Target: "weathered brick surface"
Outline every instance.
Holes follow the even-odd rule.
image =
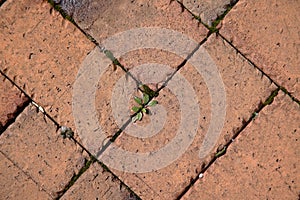
[[[66,194],[61,198],[65,200],[72,199],[87,199],[120,200],[135,200],[134,196],[123,186],[122,187],[120,181],[113,177],[111,173],[106,171],[101,167],[99,163],[93,163],[90,167],[79,179],[66,193]]]
[[[0,7],[1,30],[0,35],[0,68],[20,86],[60,124],[66,124],[78,133],[73,120],[83,124],[80,120],[74,118],[72,111],[72,103],[80,103],[91,94],[90,89],[95,89],[95,115],[87,115],[87,110],[93,107],[93,103],[85,105],[81,113],[89,122],[94,116],[105,134],[104,137],[112,136],[119,129],[112,114],[112,109],[123,106],[111,101],[117,80],[126,75],[119,67],[116,71],[112,65],[97,77],[98,84],[86,88],[84,95],[72,102],[76,80],[82,80],[81,86],[89,86],[93,75],[101,64],[109,65],[111,61],[102,54],[94,46],[76,27],[65,20],[44,1],[34,1],[24,0],[17,2],[9,0]],[[127,173],[108,165],[113,172],[143,199],[175,199],[201,169],[201,165],[211,159],[215,153],[243,124],[276,87],[254,67],[244,59],[225,41],[213,34],[194,56],[204,48],[211,57],[202,57],[199,62],[204,68],[214,62],[224,84],[226,96],[226,117],[220,135],[210,153],[204,158],[199,159],[199,150],[212,120],[212,95],[204,76],[196,70],[193,62],[188,62],[171,81],[181,74],[194,89],[200,109],[199,124],[194,140],[181,156],[168,166],[146,173]],[[255,182],[261,181],[259,186],[250,185],[248,193],[270,190],[268,194],[272,198],[281,193],[287,197],[297,195],[299,176],[294,167],[299,156],[295,141],[299,139],[295,135],[299,127],[294,120],[299,121],[295,104],[281,93],[276,102],[266,108],[256,120],[245,131],[253,132],[257,135],[244,140],[240,135],[236,150],[233,145],[228,154],[215,163],[202,181],[206,181],[206,185],[196,184],[186,198],[197,199],[204,196],[200,192],[213,190],[214,198],[234,197],[243,198],[236,192],[245,189],[236,187],[244,183],[244,173]],[[297,36],[292,24],[297,24],[299,20],[295,16],[297,5],[288,6],[282,1],[271,5],[272,12],[262,12],[269,4],[264,1],[247,3],[241,0],[225,19],[221,34],[230,41],[259,67],[273,79],[297,96],[299,89],[298,59],[294,56],[297,51]],[[30,105],[16,120],[0,137],[1,155],[12,160],[18,168],[26,173],[37,186],[53,197],[64,188],[74,174],[83,166],[85,157],[77,146],[69,140],[62,140],[51,122]],[[141,27],[156,27],[172,29],[199,42],[205,38],[208,31],[175,1],[146,0],[101,2],[85,0],[65,7],[83,30],[90,34],[100,43],[105,42],[115,34]],[[157,134],[149,138],[133,137],[127,128],[113,144],[130,152],[139,153],[153,152],[163,147],[174,139],[181,122],[181,106],[175,92],[166,87],[159,93],[157,109],[164,107],[167,112],[163,126]],[[152,48],[138,49],[122,54],[122,47],[130,46],[135,39],[140,40],[151,32],[146,32],[133,39],[124,38],[107,46],[128,69],[134,70],[137,66],[146,63],[156,63],[170,65],[170,70],[160,79],[164,81],[194,48],[190,43],[183,43],[176,48],[184,51],[182,58],[174,52],[159,49],[162,44],[173,44],[184,36],[177,38],[172,41],[172,37],[163,38]],[[63,198],[88,198],[127,199],[131,198],[127,190],[119,188],[119,181],[114,182],[111,174],[104,172],[98,164],[93,164],[66,193]],[[214,9],[202,12],[203,19],[211,20],[224,11],[220,7],[221,3],[225,5],[228,1],[214,3],[205,1],[200,10],[209,5]],[[80,133],[83,144],[90,139],[87,134],[98,131],[91,128],[93,124],[88,123]],[[145,116],[142,122],[138,122],[132,126],[148,126],[159,111],[154,109],[152,115]],[[99,158],[106,164],[117,155],[110,154],[111,146]],[[230,177],[234,183],[232,193],[222,191],[228,184]],[[241,153],[237,165],[231,166],[235,160],[230,156],[237,151]],[[284,132],[294,132],[291,137],[278,133],[275,137],[276,127]],[[173,82],[179,92],[186,89],[180,82]],[[81,67],[87,64],[93,67],[91,71],[82,71]],[[287,112],[293,113],[287,118],[281,119],[280,113]],[[156,165],[168,157],[162,157],[147,166]],[[218,172],[219,162],[224,162],[229,168],[223,168]],[[278,19],[278,26],[263,19]],[[276,145],[280,149],[274,153],[272,146],[264,140]],[[291,143],[291,147],[284,148],[279,137],[286,143]],[[262,30],[259,34],[253,32],[255,24]],[[130,101],[124,110],[126,112],[131,108],[134,102]],[[120,164],[122,159],[130,163],[131,159],[121,154]],[[284,120],[291,121],[291,125],[286,128]],[[98,144],[99,135],[90,142]],[[215,180],[220,180],[220,186],[215,187]],[[182,143],[173,148],[175,154]],[[8,170],[9,165],[4,162],[3,169]],[[269,182],[274,183],[279,183],[275,187],[269,186]],[[211,193],[207,191],[207,199],[212,198]],[[271,153],[276,161],[267,158]],[[133,90],[132,95],[142,95]],[[254,149],[254,155],[246,154]],[[37,189],[29,183],[29,188]],[[267,55],[271,48],[272,56]],[[14,194],[12,193],[8,191],[3,195]],[[156,74],[151,72],[152,77],[161,74]],[[261,134],[260,130],[270,133]],[[250,149],[246,146],[253,142]],[[287,159],[283,153],[290,155]],[[286,188],[289,192],[281,192]],[[263,124],[257,124],[261,119]],[[278,13],[287,13],[282,16]],[[271,47],[276,43],[276,48]]]
[[[225,18],[220,33],[226,38],[261,69],[275,81],[279,84],[284,87],[297,98],[300,99],[300,60],[299,56],[300,48],[300,40],[299,31],[300,21],[298,16],[300,7],[299,1],[295,0],[291,1],[278,1],[274,0],[270,1],[265,0],[259,1],[250,1],[241,0],[237,4],[229,13]]]
[[[61,15],[52,8],[47,1],[35,0],[24,0],[16,2],[9,0],[0,7],[0,28],[1,26],[0,39],[1,43],[0,50],[0,69],[5,72],[8,76],[39,104],[44,107],[49,114],[56,119],[59,123],[71,126],[73,120],[68,116],[71,112],[71,91],[72,85],[76,77],[78,68],[84,58],[94,46],[81,31],[68,21],[63,19]]]
[[[10,82],[2,76],[0,74],[0,83],[1,81],[0,88],[0,133],[2,132],[2,128],[6,126],[8,122],[9,122],[15,118],[18,111],[25,103],[29,101],[29,99],[20,91]]]
[[[195,15],[200,17],[201,21],[205,23],[206,24],[211,26],[213,21],[215,20],[225,12],[227,8],[234,4],[237,0],[183,0],[182,2],[184,6],[188,9]]]
[[[0,142],[0,150],[4,155],[8,157],[21,169],[36,181],[38,185],[54,197],[57,195],[56,193],[62,190],[68,183],[74,174],[78,173],[79,169],[83,166],[85,157],[82,153],[82,151],[75,143],[68,139],[64,140],[56,130],[57,127],[49,120],[45,118],[42,113],[37,113],[37,109],[33,106],[29,106],[19,115],[14,123],[1,135]]]
[[[197,41],[201,41],[208,31],[204,26],[198,26],[197,21],[186,11],[182,12],[181,6],[175,1],[151,0],[139,0],[135,1],[119,0],[113,0],[107,3],[97,0],[86,0],[82,3],[74,4],[69,1],[63,1],[63,8],[65,8],[69,14],[71,14],[78,25],[85,31],[90,34],[100,43],[105,39],[117,33],[140,27],[157,27],[173,29],[188,35]]]
[[[17,200],[28,199],[52,199],[51,196],[44,191],[27,175],[17,167],[8,159],[0,152],[0,188],[1,186],[0,197],[2,199],[13,199]]]
[[[142,198],[147,199],[175,199],[189,183],[191,177],[195,177],[200,170],[203,163],[207,163],[215,153],[219,147],[226,143],[231,137],[235,133],[243,126],[244,121],[248,120],[259,106],[276,88],[268,78],[262,76],[260,72],[239,55],[235,51],[232,47],[220,38],[213,35],[209,39],[203,46],[210,56],[212,60],[216,65],[224,84],[226,95],[226,115],[223,127],[214,147],[208,155],[201,159],[199,157],[199,151],[206,133],[212,120],[211,115],[212,109],[211,100],[211,95],[207,85],[203,77],[190,62],[177,72],[181,75],[191,84],[195,91],[200,109],[199,126],[197,133],[192,143],[180,158],[164,168],[156,170],[153,172],[131,174],[112,169],[118,176]],[[129,130],[125,129],[124,133],[119,137],[114,145],[131,152],[142,153],[153,152],[163,147],[172,141],[176,135],[182,119],[182,112],[185,112],[179,103],[176,94],[168,89],[163,89],[157,99],[159,103],[167,112],[166,119],[161,121],[163,123],[163,129],[159,130],[154,136],[147,138],[142,138],[131,136]],[[104,163],[111,162],[115,157],[120,155],[109,154],[111,149],[109,147],[106,152],[108,156],[101,156],[100,158]],[[117,161],[108,167],[114,168],[117,164],[121,166],[125,163],[135,163],[134,159],[124,156],[124,161]],[[136,124],[142,126],[148,126],[151,122],[147,116],[145,120]],[[176,87],[179,91],[187,89],[178,82]],[[208,59],[203,56],[203,65],[210,65]],[[163,154],[160,159],[167,159],[169,155]],[[137,61],[142,55],[137,54]],[[128,63],[134,63],[125,59]],[[158,165],[155,161],[152,165]],[[177,152],[176,147],[173,152]],[[146,163],[147,166],[152,164]],[[187,124],[184,126],[191,126]],[[148,134],[146,130],[145,135]]]
[[[294,102],[281,91],[271,105],[264,108],[257,117],[238,137],[236,141],[229,147],[227,153],[213,164],[204,175],[204,177],[197,182],[186,195],[184,199],[265,199],[298,199],[300,187],[299,185],[300,177],[299,169],[300,157],[299,133],[300,129],[299,120],[300,122],[300,108],[298,104]]]

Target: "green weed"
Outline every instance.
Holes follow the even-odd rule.
[[[150,113],[149,108],[154,106],[159,103],[158,102],[157,100],[153,100],[153,98],[157,96],[157,93],[152,90],[147,86],[145,85],[140,86],[144,89],[147,88],[147,90],[142,90],[143,92],[142,98],[135,96],[134,97],[135,102],[139,105],[137,106],[133,106],[131,110],[135,112],[135,114],[132,118],[132,121],[135,122],[138,120],[141,121],[144,115]]]

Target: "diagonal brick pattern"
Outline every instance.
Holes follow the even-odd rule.
[[[62,117],[61,112],[66,116],[71,112],[71,97],[70,88],[76,76],[76,70],[84,57],[95,46],[76,27],[66,20],[45,1],[23,1],[19,2],[7,1],[1,7],[1,34],[0,69],[18,85],[44,109],[57,123],[72,126],[72,118]],[[57,131],[57,125],[41,113],[37,113],[37,109],[33,106],[29,106],[1,136],[1,153],[9,159],[35,183],[37,188],[44,190],[49,197],[45,197],[37,191],[33,191],[32,197],[45,199],[59,197],[65,189],[84,166],[87,156],[82,153],[83,149],[70,140],[63,140]],[[1,102],[4,106],[0,109],[9,108],[10,101],[14,107],[8,111],[14,114],[15,104],[20,105],[25,100],[19,91],[11,86],[6,79],[1,86]],[[13,178],[15,171],[6,170],[7,165],[4,158],[0,170],[6,173],[5,177]],[[13,188],[0,195],[4,197],[12,198],[17,197]],[[28,184],[30,188],[32,183],[23,177],[15,188],[16,191],[20,185]],[[106,187],[112,188],[120,186],[107,181]],[[123,189],[120,194],[124,193],[129,192]],[[105,177],[114,176],[108,173]],[[103,173],[98,172],[98,177]],[[5,184],[1,178],[1,184]],[[30,197],[30,193],[24,196]]]
[[[239,136],[235,142],[230,146],[226,155],[215,162],[215,163],[205,174],[203,178],[198,181],[184,197],[183,199],[263,199],[297,199],[299,196],[299,184],[300,178],[298,170],[298,166],[300,161],[299,149],[299,133],[300,109],[298,104],[294,102],[286,95],[281,91],[272,104],[264,109]],[[285,123],[288,122],[288,127]]]
[[[248,2],[243,0],[238,2],[234,8],[225,18],[220,33],[247,57],[276,82],[281,86],[286,88],[292,95],[299,99],[300,97],[300,66],[299,54],[300,42],[300,37],[298,32],[298,28],[300,24],[298,13],[300,6],[299,1],[256,1]]]
[[[201,169],[201,166],[207,164],[214,155],[218,148],[225,144],[242,127],[244,122],[248,120],[261,103],[265,101],[276,88],[267,77],[262,77],[261,73],[235,52],[233,48],[219,37],[213,34],[203,46],[209,53],[211,57],[215,62],[224,83],[226,92],[226,115],[224,125],[214,147],[206,157],[201,159],[199,157],[199,151],[204,138],[208,131],[211,120],[211,101],[209,92],[202,75],[198,72],[192,64],[182,67],[178,73],[184,76],[196,89],[196,93],[201,108],[200,127],[192,143],[181,157],[166,167],[152,172],[137,174],[126,173],[111,169],[143,199],[174,199],[182,192],[184,187],[188,185],[191,177],[196,177]],[[131,152],[141,152],[154,151],[159,149],[174,139],[177,133],[176,130],[180,125],[180,109],[174,97],[167,91],[163,91],[159,99],[160,105],[173,114],[174,118],[165,122],[165,129],[157,133],[156,137],[146,138],[135,138],[128,135],[126,131],[116,140],[116,145]],[[108,162],[103,157],[104,163]],[[169,98],[163,96],[170,96],[170,100]],[[162,156],[161,159],[167,159]],[[178,88],[182,87],[178,84]],[[164,180],[159,182],[156,180]]]
[[[19,2],[8,0],[0,8],[1,31],[0,36],[0,70],[29,95],[24,98],[18,88],[5,80],[0,85],[1,106],[0,111],[2,124],[15,120],[3,133],[0,138],[1,176],[0,184],[5,190],[1,191],[0,198],[67,199],[138,199],[133,192],[143,199],[244,199],[243,190],[253,199],[269,198],[274,200],[279,196],[287,199],[299,197],[298,149],[299,110],[298,93],[299,77],[297,65],[298,38],[295,24],[300,22],[295,14],[298,6],[295,0],[289,4],[283,1],[276,1],[270,5],[265,1],[249,2],[241,1],[226,15],[219,32],[212,34],[205,26],[224,13],[236,1],[173,1],[151,0],[115,1],[107,2],[95,0],[71,1],[52,1],[59,6],[76,22],[77,26],[67,21],[45,1],[35,0],[23,0]],[[163,88],[155,99],[160,103],[151,109],[151,115],[144,114],[143,120],[135,123],[130,122],[131,107],[137,103],[131,97],[143,95],[132,78],[149,84],[152,89],[157,89],[167,80],[167,87]],[[32,105],[26,107],[24,111],[15,119],[16,108],[32,99],[41,105],[49,115],[45,115]],[[119,68],[112,64],[112,56],[107,51],[103,53],[90,41],[91,37],[112,52],[125,68]],[[61,138],[57,125],[67,125],[74,130],[75,136],[70,139]],[[126,120],[118,118],[128,111],[129,123],[120,134],[119,130]],[[228,142],[232,142],[223,157],[221,151]],[[208,151],[201,157],[204,144],[210,144]],[[87,154],[86,149],[98,158],[101,164]],[[203,25],[192,16],[191,12],[201,18]],[[220,116],[224,116],[224,122],[218,124]],[[199,172],[204,172],[203,178],[198,180]],[[148,170],[138,172],[138,166]],[[169,144],[175,144],[171,150],[167,148]],[[214,136],[213,144],[208,136]],[[177,140],[180,135],[188,136]],[[276,24],[272,23],[273,18],[277,20]],[[139,44],[143,49],[134,47]],[[231,139],[239,134],[235,141]],[[194,93],[188,93],[191,88]],[[172,162],[165,164],[171,158]]]
[[[51,121],[46,119],[41,113],[37,113],[37,109],[33,106],[28,106],[16,120],[16,122],[9,127],[1,136],[0,147],[2,155],[3,154],[13,161],[17,166],[28,174],[31,178],[37,182],[38,186],[49,193],[54,198],[56,197],[58,192],[64,189],[64,188],[75,173],[76,175],[80,169],[84,164],[85,157],[73,142],[69,140],[63,140],[58,132],[56,132],[56,126]]]

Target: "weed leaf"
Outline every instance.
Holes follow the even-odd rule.
[[[148,113],[146,108],[144,108],[143,107],[142,112],[147,114]]]
[[[132,122],[136,122],[138,119],[137,115],[136,114],[133,118],[132,116]]]
[[[142,100],[141,98],[135,96],[134,99],[139,105],[143,105]]]
[[[132,111],[137,112],[140,110],[140,107],[134,106],[133,108],[132,106]]]
[[[146,104],[149,102],[149,95],[145,93],[143,95],[143,103]]]
[[[140,112],[136,115],[138,120],[141,121],[143,116],[142,112]]]
[[[157,103],[158,105],[158,101],[157,100],[153,100],[151,101],[147,104],[147,105],[151,107],[156,105]]]
[[[157,93],[150,88],[149,86],[145,85],[141,85],[143,92],[147,94],[151,97],[157,97],[158,95],[158,93]]]

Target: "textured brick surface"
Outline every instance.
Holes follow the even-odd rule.
[[[29,106],[19,115],[14,123],[1,135],[0,142],[0,148],[2,153],[16,163],[16,165],[36,181],[38,185],[54,197],[56,196],[56,193],[63,189],[70,180],[74,174],[78,173],[78,171],[84,164],[85,157],[77,146],[71,141],[67,139],[63,140],[59,133],[56,132],[56,126],[50,121],[44,118],[42,114],[38,113],[34,106]]]
[[[113,177],[111,173],[105,171],[98,163],[94,163],[79,179],[67,192],[61,199],[67,200],[70,199],[87,199],[120,200],[136,200],[128,191],[125,187],[121,185],[120,181]]]
[[[47,1],[35,0],[24,0],[17,2],[9,0],[1,6],[0,17],[1,23],[0,42],[1,40],[0,56],[0,69],[6,73],[15,83],[21,87],[39,104],[44,107],[49,114],[62,124],[69,124],[73,122],[66,116],[71,113],[71,94],[70,89],[76,77],[77,71],[83,59],[93,47],[93,44],[72,24],[66,20],[57,12],[53,10]]]
[[[24,104],[25,103],[29,101],[30,100],[26,97],[10,82],[2,76],[0,74],[0,83],[1,81],[0,88],[0,133],[2,132],[1,129],[6,126],[8,122],[15,118],[17,112]]]
[[[0,197],[2,199],[13,199],[17,200],[28,199],[52,199],[50,195],[40,189],[38,185],[28,176],[17,167],[1,153],[0,154],[0,188],[1,186]]]
[[[212,22],[224,13],[229,6],[233,5],[236,1],[237,0],[183,0],[182,2],[184,6],[188,9],[195,15],[200,17],[201,21],[208,25],[212,25]]]
[[[220,32],[224,36],[229,40],[244,54],[277,83],[284,87],[296,97],[300,99],[300,60],[299,56],[300,48],[300,37],[299,32],[300,20],[298,15],[300,7],[300,3],[296,0],[290,1],[286,1],[282,0],[278,1],[274,0],[270,1],[265,0],[248,2],[248,1],[243,0],[238,2],[236,6],[229,13],[224,19],[223,26]]]
[[[106,38],[112,35],[135,28],[146,27],[157,27],[173,29],[186,34],[198,41],[201,40],[208,31],[202,26],[198,27],[197,22],[187,11],[182,12],[181,6],[175,1],[151,0],[135,0],[131,1],[123,0],[113,0],[107,3],[97,0],[86,0],[82,3],[74,4],[69,1],[62,1],[63,3],[62,7],[70,14],[74,17],[74,19],[83,30],[90,34],[100,43]],[[97,10],[97,12],[93,11]]]
[[[184,76],[194,89],[200,106],[199,127],[193,142],[179,159],[164,168],[147,173],[139,173],[135,174],[127,173],[112,169],[115,174],[116,174],[143,199],[175,199],[189,183],[191,177],[195,177],[200,170],[202,163],[207,163],[211,158],[220,146],[229,140],[232,135],[237,132],[239,127],[243,126],[243,121],[248,120],[260,103],[264,101],[271,93],[276,88],[266,77],[262,77],[261,73],[241,57],[235,51],[231,46],[214,35],[205,43],[204,47],[215,63],[224,83],[226,94],[226,115],[224,125],[219,138],[216,138],[216,144],[209,154],[203,159],[199,159],[199,150],[211,122],[211,102],[210,95],[207,84],[202,75],[190,63],[183,67],[178,73]],[[130,152],[142,153],[151,152],[158,150],[173,140],[176,135],[182,119],[181,110],[176,94],[165,88],[160,94],[158,98],[159,103],[167,112],[166,121],[162,121],[164,127],[157,134],[149,138],[145,138],[133,137],[130,132],[125,131],[117,140],[115,145]],[[99,158],[105,163],[110,162],[117,155],[109,154],[111,149],[108,147],[107,152],[108,157],[104,156]],[[146,118],[144,122],[137,124],[143,126],[147,126],[151,121]],[[203,65],[210,63],[203,56]],[[131,158],[125,156],[127,164],[131,162]],[[179,90],[183,86],[179,83],[176,83]],[[136,56],[137,60],[142,57],[141,53]],[[167,159],[167,155],[162,155],[161,159]],[[127,63],[133,63],[133,61],[129,61],[124,59]],[[114,168],[114,166],[108,165],[109,167]],[[131,163],[136,163],[133,159]],[[156,162],[152,165],[158,165]],[[147,62],[152,63],[148,59]]]
[[[217,160],[207,171],[202,179],[198,180],[189,192],[184,199],[197,199],[201,198],[206,199],[298,199],[300,188],[299,184],[300,180],[299,166],[300,160],[300,156],[299,152],[300,148],[300,139],[299,135],[300,127],[299,123],[300,119],[300,108],[298,104],[291,101],[291,98],[280,92],[271,105],[264,108],[257,118],[244,130],[229,148],[226,155]]]
[[[0,37],[0,69],[10,77],[20,86],[60,124],[65,124],[72,127],[77,135],[72,108],[76,103],[83,107],[80,114],[89,122],[80,133],[86,137],[82,141],[84,145],[90,138],[92,144],[104,144],[99,135],[92,139],[88,134],[98,132],[94,124],[100,125],[105,137],[110,137],[119,129],[113,117],[129,110],[135,102],[131,101],[125,105],[117,98],[112,98],[116,86],[125,94],[126,85],[130,79],[120,68],[115,70],[111,63],[76,27],[65,20],[44,1],[35,1],[24,0],[17,2],[9,0],[0,7]],[[145,173],[128,173],[114,167],[119,164],[125,168],[123,160],[133,165],[138,163],[123,154],[114,166],[107,163],[120,155],[109,154],[112,150],[113,144],[99,157],[113,172],[143,199],[175,199],[198,173],[202,165],[212,158],[216,152],[243,124],[276,87],[254,67],[246,61],[225,41],[213,34],[183,68],[178,71],[171,81],[175,81],[177,76],[183,76],[190,84],[194,90],[200,110],[196,135],[183,154],[168,166]],[[184,51],[181,56],[160,47],[166,44],[170,45],[183,40],[185,35],[199,42],[204,39],[208,31],[175,1],[145,0],[100,2],[96,0],[70,1],[62,0],[62,5],[75,20],[82,29],[88,33],[114,53],[127,68],[133,71],[140,65],[152,63],[148,76],[160,76],[163,82],[195,47],[189,43],[179,45],[174,49]],[[248,137],[240,137],[229,150],[228,154],[217,161],[185,197],[191,199],[243,198],[240,191],[246,190],[242,183],[251,180],[246,192],[260,199],[266,196],[273,199],[282,194],[286,198],[297,197],[299,176],[296,170],[299,159],[297,142],[299,106],[281,93],[275,102],[266,108],[254,122],[244,131]],[[299,92],[299,76],[297,52],[299,38],[294,25],[299,23],[296,13],[298,4],[293,0],[289,5],[283,1],[270,4],[265,1],[246,3],[241,0],[225,19],[221,34],[235,45],[243,53],[274,80],[285,87],[296,96]],[[80,149],[68,139],[64,140],[57,134],[55,125],[30,105],[0,137],[1,155],[15,164],[17,172],[22,171],[27,175],[20,175],[22,181],[10,183],[18,188],[25,184],[29,191],[34,191],[38,188],[45,192],[37,193],[41,198],[55,197],[66,185],[74,174],[83,166],[85,157]],[[134,154],[150,152],[149,157],[157,150],[172,142],[182,121],[182,109],[177,96],[171,89],[165,87],[157,98],[159,105],[152,109],[152,115],[145,116],[142,122],[137,122],[131,126],[147,127],[138,133],[139,137],[133,136],[129,129],[125,130],[116,141],[114,145]],[[97,164],[93,164],[64,195],[65,199],[84,198],[132,199],[128,191],[120,187],[120,182],[115,180],[110,173],[106,172]],[[215,63],[224,84],[226,96],[226,116],[220,137],[216,139],[216,144],[204,158],[199,158],[199,151],[211,123],[214,119],[212,106],[221,102],[212,96],[207,79],[194,68],[192,60],[198,55],[202,69]],[[176,38],[166,37],[157,42],[142,38],[153,33],[146,31],[132,39],[134,31],[121,40],[104,40],[120,33],[140,27],[156,27],[173,29],[184,35]],[[182,1],[186,5],[199,5],[199,15],[204,19],[211,20],[224,11],[221,5],[228,5],[229,1],[200,2]],[[143,138],[154,120],[164,123],[161,130],[155,135]],[[163,160],[173,156],[182,145],[179,141],[172,151],[144,167],[158,166]],[[144,40],[150,43],[148,47],[124,53],[123,48]],[[83,81],[80,86],[86,87],[82,96],[74,101],[74,83],[79,80]],[[95,73],[103,63],[108,67],[97,78],[97,84],[88,87]],[[160,64],[170,65],[168,73],[154,73],[150,70]],[[9,170],[10,165],[5,160],[0,166],[7,172],[7,178],[14,177]],[[157,120],[158,108],[166,111],[165,120]],[[174,83],[177,92],[187,90],[181,82]],[[96,91],[93,101],[83,105],[84,100],[92,95],[91,89]],[[11,187],[2,194],[14,196],[17,191]],[[91,70],[82,71],[81,67],[87,64],[92,66]],[[116,82],[123,77],[126,81],[123,87]],[[198,53],[204,49],[209,53],[210,58]],[[122,109],[116,115],[111,115],[114,108]],[[145,78],[143,73],[136,73],[138,79]],[[87,111],[94,107],[96,112],[92,115]],[[142,95],[133,89],[131,95]],[[238,155],[240,159],[231,158],[233,154]],[[75,118],[77,125],[84,122]],[[210,85],[216,93],[222,92]],[[191,114],[188,118],[192,123],[194,119]],[[233,181],[232,190],[222,190],[230,187]],[[256,35],[256,31],[258,26],[260,32]],[[210,74],[210,70],[201,72]],[[292,135],[283,135],[285,131]],[[185,123],[186,129],[191,126]],[[221,184],[216,186],[217,179]],[[290,125],[286,126],[285,119]]]

